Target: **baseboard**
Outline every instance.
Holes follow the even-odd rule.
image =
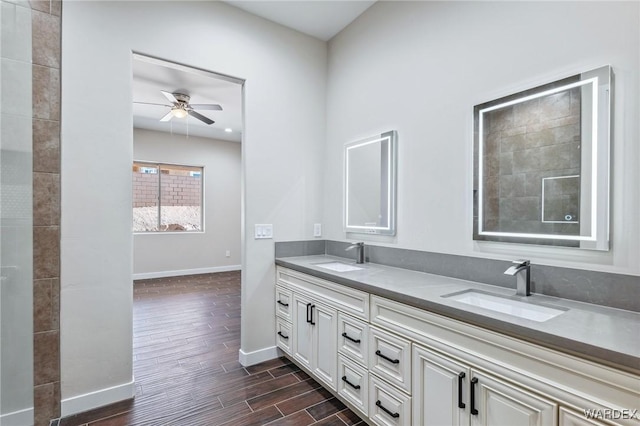
[[[241,348],[239,351],[239,361],[241,365],[245,366],[249,366],[257,364],[261,362],[276,358],[280,356],[279,349],[275,346],[265,348],[251,352],[244,352]]]
[[[0,425],[5,426],[20,426],[29,425],[34,423],[34,412],[33,408],[29,408],[21,410],[3,414],[0,415]]]
[[[61,416],[64,417],[93,409],[131,398],[135,396],[135,381],[132,380],[131,382],[73,397],[61,400]]]
[[[226,265],[228,266],[223,266],[191,269],[175,270],[133,274],[133,279],[136,280],[156,278],[202,274],[210,273],[234,271],[241,270],[241,265]]]

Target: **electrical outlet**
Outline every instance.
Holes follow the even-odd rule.
[[[314,237],[321,237],[322,235],[322,226],[320,223],[316,223],[315,225],[314,223],[314,228],[313,233]]]
[[[230,257],[230,250],[226,250],[225,256],[228,257]]]

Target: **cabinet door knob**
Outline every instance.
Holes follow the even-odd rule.
[[[470,384],[471,382],[470,391],[470,404],[471,402],[470,413],[473,415],[478,415],[478,411],[475,407],[475,386],[479,380],[475,377],[471,379]]]
[[[380,350],[376,350],[375,354],[380,357],[394,364],[399,364],[401,360],[397,359],[392,359],[382,354]]]
[[[346,339],[351,341],[355,343],[359,343],[362,341],[359,339],[355,339],[349,336],[348,336],[346,332],[343,332],[342,335],[342,337],[346,338]]]
[[[343,381],[353,388],[357,390],[361,388],[361,386],[359,385],[355,385],[350,382],[347,378],[346,376],[342,376],[342,381]]]
[[[283,335],[281,331],[278,331],[277,334],[284,339],[288,340],[289,338],[289,336],[287,336]]]
[[[311,305],[310,313],[311,311],[310,317],[310,321],[309,321],[311,325],[315,325],[316,324],[313,319],[313,313],[316,306],[315,305]]]
[[[377,400],[376,402],[376,406],[377,406],[382,410],[389,415],[394,418],[396,418],[400,417],[400,414],[396,412],[392,412],[383,406],[380,400]]]
[[[463,379],[464,379],[466,375],[464,372],[460,372],[458,376],[458,408],[463,409],[466,407],[465,403],[461,400],[463,399],[462,394]]]
[[[280,300],[277,300],[277,303],[285,307],[287,307],[290,305],[287,303],[285,303]]]

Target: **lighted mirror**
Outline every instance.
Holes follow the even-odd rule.
[[[375,136],[354,142],[345,145],[344,158],[345,166],[344,209],[345,232],[389,235],[395,235],[396,229],[395,223],[396,195],[396,154],[397,136],[396,131],[390,131]]]
[[[610,65],[474,106],[474,239],[481,240],[561,246],[601,250],[609,250],[609,162],[610,124],[613,75]]]

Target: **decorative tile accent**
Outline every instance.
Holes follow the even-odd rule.
[[[60,174],[42,173],[37,172],[33,174],[33,222],[34,226],[38,226],[59,225],[60,221]]]
[[[51,331],[52,329],[53,310],[52,293],[52,279],[43,279],[41,280],[34,280],[33,287],[33,314],[34,318],[33,331],[36,332]]]
[[[32,44],[33,48],[32,59],[33,64],[40,65],[60,69],[60,17],[41,12],[36,10],[32,10]]]
[[[34,278],[33,291],[34,325],[34,419],[36,426],[58,424],[57,420],[49,421],[60,417],[60,344],[59,335],[60,313],[60,154],[60,108],[61,14],[62,0],[31,0],[23,5],[31,8],[30,38],[31,42],[30,55],[31,91],[33,143],[33,241],[34,245],[33,256]]]
[[[33,93],[32,95],[33,99],[33,115],[35,118],[48,119],[50,118],[50,100],[51,70],[50,68],[38,65],[33,65],[32,68],[33,83],[32,87]]]
[[[34,279],[59,277],[60,251],[60,230],[58,226],[48,226],[46,227],[34,227]]]
[[[59,404],[60,398],[60,382],[54,382],[34,387],[34,405],[40,409],[35,412],[35,425],[48,425],[51,419],[56,418],[60,416]]]
[[[34,383],[36,386],[54,382],[59,382],[60,378],[59,336],[59,331],[49,331],[47,332],[34,333]]]
[[[56,121],[33,119],[33,172],[60,173],[60,123]]]

